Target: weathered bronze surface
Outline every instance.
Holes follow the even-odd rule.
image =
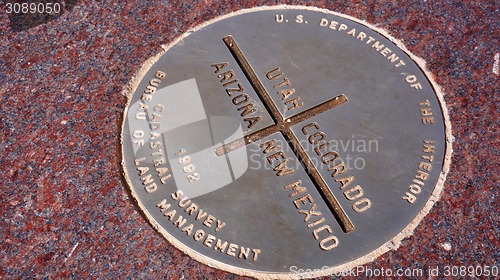
[[[122,136],[124,173],[132,194],[151,224],[174,245],[199,261],[234,273],[263,278],[309,277],[333,274],[366,262],[392,248],[411,232],[439,197],[449,163],[450,147],[450,128],[441,94],[418,61],[402,45],[382,31],[348,17],[327,11],[302,7],[274,7],[244,11],[214,20],[181,37],[145,65],[131,85],[128,108],[125,113]],[[299,275],[298,270],[310,272]]]

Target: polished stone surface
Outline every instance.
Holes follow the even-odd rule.
[[[120,174],[119,137],[122,113],[125,106],[124,88],[145,60],[160,51],[160,45],[169,42],[198,23],[242,8],[276,4],[264,1],[248,1],[231,4],[215,1],[156,1],[112,2],[72,1],[62,15],[19,27],[6,13],[0,14],[0,174],[3,179],[0,189],[2,206],[0,210],[0,278],[170,278],[239,278],[195,262],[169,244],[146,222],[132,202]],[[482,265],[499,265],[499,159],[499,73],[494,69],[495,55],[500,52],[498,5],[495,1],[405,1],[357,1],[353,3],[317,1],[289,1],[285,3],[312,5],[353,16],[385,29],[393,36],[403,41],[410,51],[427,61],[427,66],[444,92],[455,138],[451,169],[441,198],[416,229],[414,235],[404,240],[398,250],[383,255],[367,265],[371,269],[419,268],[428,273],[430,267]]]

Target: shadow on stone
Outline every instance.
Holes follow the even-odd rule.
[[[39,1],[30,0],[26,1],[21,0],[11,1],[12,13],[9,13],[10,26],[12,31],[17,32],[25,30],[48,22],[61,16],[65,12],[70,10],[79,2],[76,0],[71,0],[63,1],[59,0]],[[53,12],[49,13],[45,12],[48,8],[46,9],[48,3],[51,3],[51,10],[57,10],[56,6],[59,5],[60,9],[58,13]],[[23,9],[21,6],[23,3],[29,5]],[[7,6],[5,8],[7,11]]]

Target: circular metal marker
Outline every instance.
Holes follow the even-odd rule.
[[[124,175],[133,196],[151,224],[175,246],[197,260],[214,267],[242,275],[264,278],[296,278],[335,274],[367,262],[394,247],[411,232],[437,199],[443,186],[451,155],[451,132],[442,96],[418,60],[396,41],[381,30],[353,18],[328,11],[304,7],[280,6],[246,10],[213,20],[182,36],[146,64],[132,83],[128,106],[124,116],[122,139]]]

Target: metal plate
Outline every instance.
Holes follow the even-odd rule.
[[[184,35],[147,63],[132,83],[128,106],[124,116],[122,139],[124,174],[133,196],[151,224],[175,246],[203,263],[242,275],[277,278],[308,277],[333,274],[366,262],[392,248],[415,227],[437,199],[443,185],[451,154],[449,124],[441,95],[416,59],[395,40],[379,30],[347,16],[314,8],[282,6],[247,10],[216,19]]]

